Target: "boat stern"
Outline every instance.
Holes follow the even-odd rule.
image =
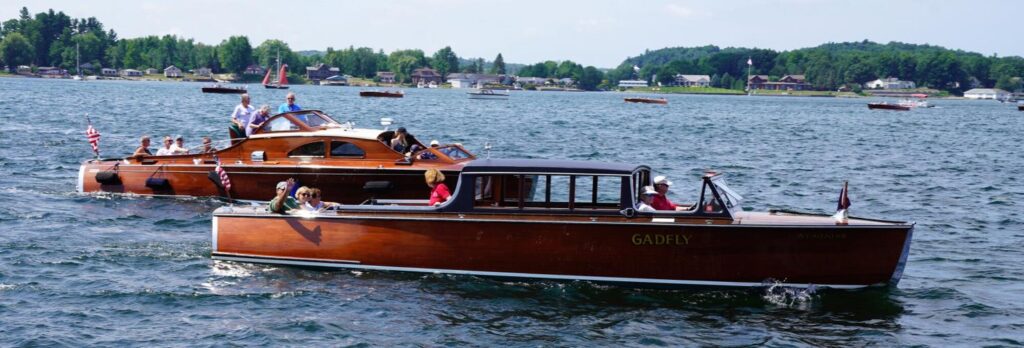
[[[907,231],[902,250],[898,261],[887,285],[894,287],[897,286],[903,275],[905,267],[908,257],[912,239],[913,232],[915,224],[910,222],[910,227]]]
[[[80,193],[84,193],[84,175],[86,168],[86,166],[88,162],[83,162],[80,166],[78,173],[76,184],[76,192]]]

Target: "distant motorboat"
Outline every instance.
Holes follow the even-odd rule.
[[[1024,111],[1024,105],[1018,105],[1017,107],[1018,111]]]
[[[668,103],[667,99],[663,98],[653,98],[635,97],[633,98],[624,98],[625,102],[630,103],[637,103],[658,104],[666,104]]]
[[[78,81],[82,81],[83,79],[83,77],[78,75],[76,75],[72,77],[73,80]]]
[[[360,91],[359,93],[360,97],[376,97],[397,98],[403,98],[405,94],[401,91]]]
[[[233,87],[223,86],[219,84],[214,84],[216,85],[210,86],[202,87],[202,93],[229,94],[242,94],[247,92],[247,89],[244,87]]]
[[[467,93],[470,99],[502,99],[500,100],[508,99],[510,95],[507,93],[497,93],[492,90],[488,89],[481,89],[476,92],[471,92]]]
[[[909,111],[912,107],[911,106],[899,104],[893,104],[886,102],[881,102],[877,103],[869,103],[868,108],[872,110],[878,109],[879,110]]]

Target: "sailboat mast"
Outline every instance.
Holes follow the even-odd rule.
[[[79,44],[80,43],[76,42],[76,68],[75,70],[78,76],[82,76],[81,71],[80,55]]]

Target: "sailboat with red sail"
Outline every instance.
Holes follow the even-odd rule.
[[[277,62],[278,64],[278,72],[277,81],[274,83],[270,83],[271,77],[273,70],[268,69],[268,70],[262,82],[265,88],[270,89],[289,89],[286,74],[287,64],[280,64],[280,57],[278,52]]]

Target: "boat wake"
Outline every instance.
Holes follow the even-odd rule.
[[[794,288],[781,281],[771,279],[764,281],[765,292],[762,298],[769,303],[781,307],[801,309],[808,309],[814,299],[817,288],[813,285],[803,288]]]

